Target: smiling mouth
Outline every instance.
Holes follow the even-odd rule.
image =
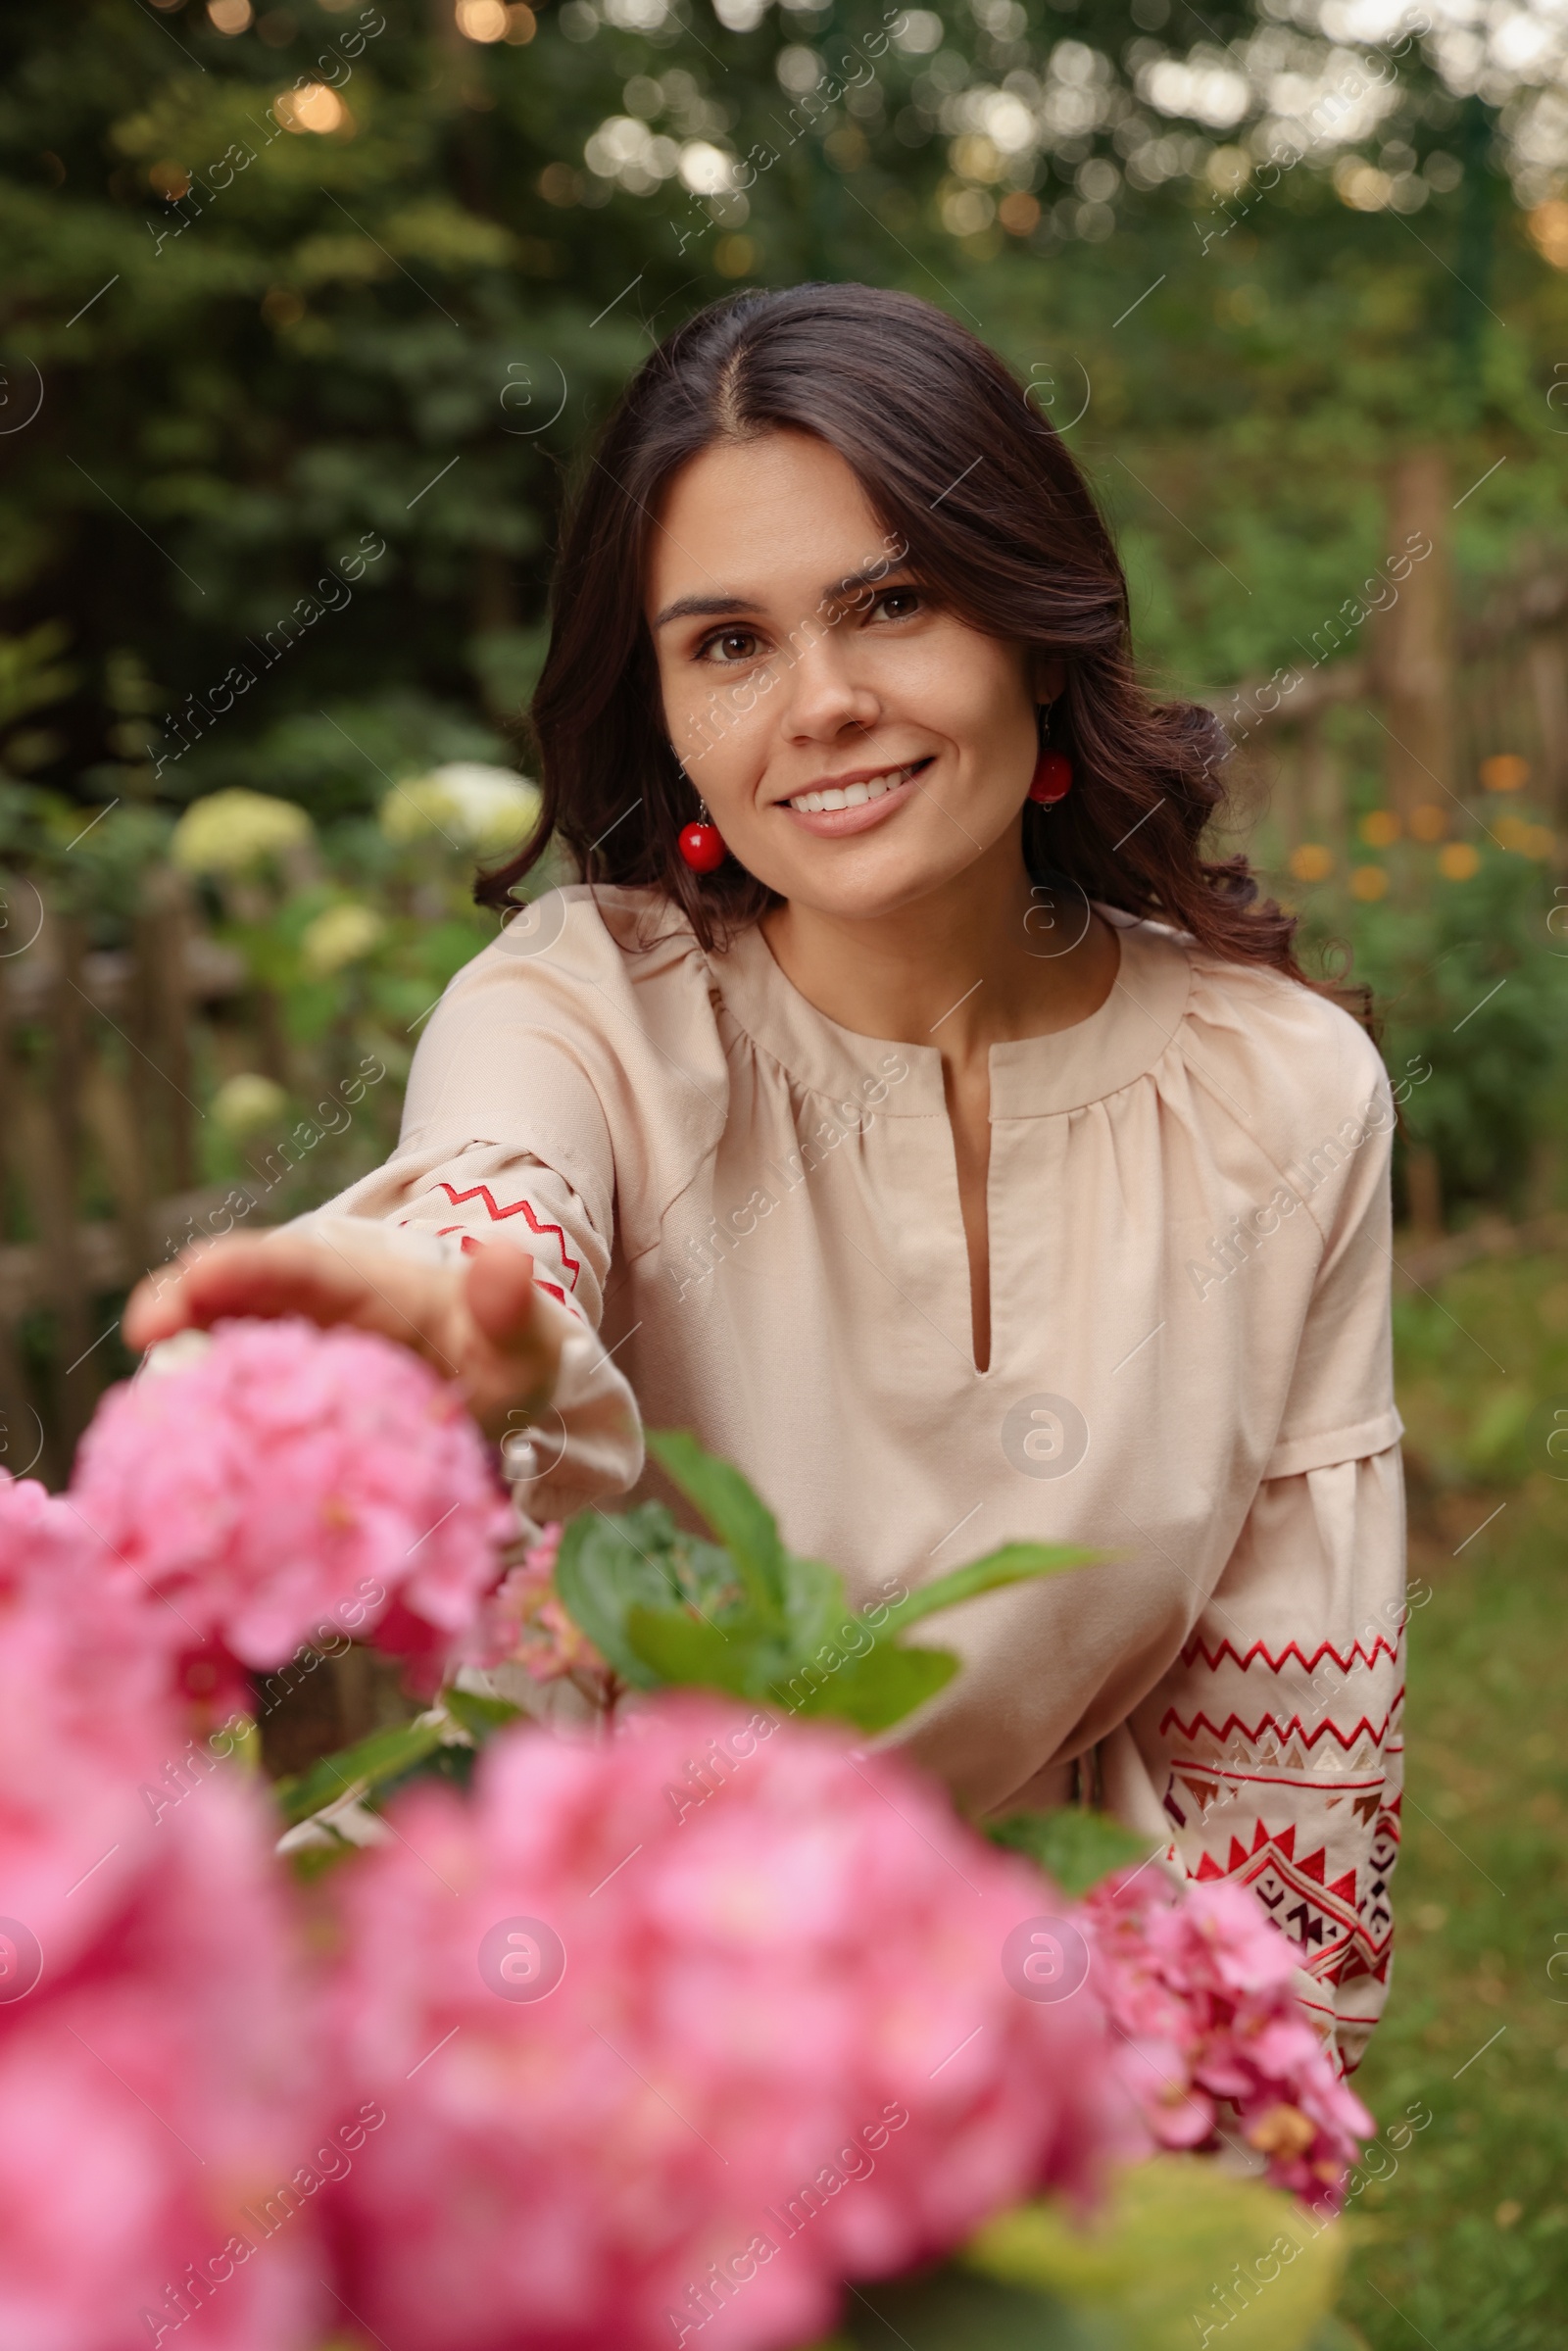
[[[928,757],[839,787],[829,787],[801,794],[787,801],[786,805],[800,813],[816,813],[859,807],[874,801],[899,788],[932,762]]]

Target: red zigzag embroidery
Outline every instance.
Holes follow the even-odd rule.
[[[541,1224],[536,1218],[526,1198],[508,1207],[499,1207],[488,1188],[483,1183],[460,1194],[443,1179],[439,1185],[453,1205],[463,1204],[475,1199],[483,1199],[490,1219],[498,1222],[521,1213],[532,1233],[539,1236],[552,1236],[559,1242],[563,1265],[569,1273],[574,1291],[581,1264],[567,1252],[564,1229],[557,1224]]]
[[[1364,1715],[1348,1732],[1344,1732],[1330,1719],[1308,1735],[1295,1716],[1283,1723],[1271,1714],[1262,1715],[1255,1729],[1251,1729],[1236,1714],[1229,1715],[1222,1729],[1215,1726],[1203,1712],[1196,1715],[1190,1724],[1184,1723],[1174,1708],[1168,1709],[1158,1725],[1162,1738],[1173,1725],[1184,1739],[1193,1740],[1201,1727],[1222,1743],[1236,1730],[1251,1743],[1259,1742],[1266,1728],[1280,1739],[1298,1738],[1308,1752],[1327,1731],[1347,1752],[1360,1736],[1367,1735],[1380,1749],[1386,1743],[1394,1713],[1392,1706],[1381,1728],[1374,1727]]]
[[[1190,1666],[1200,1658],[1211,1670],[1217,1670],[1228,1656],[1243,1672],[1259,1656],[1272,1672],[1282,1672],[1293,1655],[1303,1669],[1310,1672],[1327,1656],[1343,1673],[1349,1674],[1356,1659],[1372,1668],[1381,1653],[1397,1665],[1397,1650],[1384,1636],[1375,1637],[1370,1654],[1355,1641],[1344,1656],[1326,1641],[1308,1657],[1293,1640],[1275,1656],[1261,1641],[1254,1642],[1244,1656],[1227,1638],[1211,1652],[1199,1635],[1192,1637],[1181,1651],[1181,1663]]]

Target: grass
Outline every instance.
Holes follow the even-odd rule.
[[[1356,2200],[1365,2222],[1343,2310],[1376,2351],[1560,2351],[1568,2342],[1568,1692],[1563,1670],[1568,1560],[1568,1256],[1475,1267],[1397,1307],[1396,1338],[1411,1500],[1411,1571],[1416,1605],[1410,1620],[1404,1846],[1395,1885],[1397,1957],[1391,2000],[1356,2085],[1385,2130],[1411,2107],[1432,2115],[1401,2152],[1372,2158],[1397,2167]]]

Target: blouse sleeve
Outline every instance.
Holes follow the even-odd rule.
[[[1173,1837],[1172,1856],[1191,1878],[1248,1885],[1298,1951],[1301,1996],[1348,2071],[1356,2065],[1386,1998],[1392,1950],[1390,1884],[1397,1852],[1402,1771],[1404,1516],[1400,1453],[1391,1447],[1263,1481],[1223,1575],[1175,1663],[1140,1710],[1132,1728]]]
[[[328,1245],[351,1222],[361,1234],[369,1221],[384,1246],[438,1261],[471,1253],[499,1235],[514,1239],[534,1257],[538,1314],[559,1322],[563,1340],[561,1371],[552,1402],[531,1424],[503,1441],[503,1458],[520,1511],[537,1523],[563,1518],[632,1486],[644,1462],[641,1427],[633,1393],[598,1336],[612,1241],[580,1191],[536,1155],[502,1143],[446,1144],[408,1148],[325,1206],[296,1221],[295,1228]]]

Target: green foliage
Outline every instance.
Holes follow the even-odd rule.
[[[1399,1160],[1412,1145],[1436,1154],[1446,1200],[1456,1204],[1489,1200],[1521,1215],[1543,1205],[1540,1147],[1568,1138],[1568,941],[1551,926],[1563,904],[1544,863],[1483,838],[1470,876],[1449,879],[1433,850],[1405,843],[1381,859],[1391,878],[1387,897],[1364,904],[1337,891],[1314,894],[1307,907],[1307,935],[1316,947],[1343,938],[1352,949],[1354,976],[1372,986],[1384,1052],[1401,1107]],[[1522,815],[1492,813],[1490,822],[1534,836]]]
[[[733,1566],[726,1552],[682,1534],[664,1505],[649,1501],[616,1516],[590,1509],[569,1521],[562,1540],[555,1572],[556,1589],[566,1611],[624,1682],[649,1690],[671,1679],[644,1658],[628,1638],[626,1619],[632,1609],[661,1607],[673,1598],[680,1603],[677,1618],[703,1632],[713,1611],[736,1597]]]
[[[320,1758],[304,1773],[278,1782],[273,1792],[285,1820],[293,1826],[357,1791],[365,1792],[404,1776],[434,1753],[441,1745],[447,1726],[438,1712],[422,1715],[411,1722],[383,1728],[340,1752]]]
[[[951,1679],[958,1660],[945,1651],[899,1645],[904,1628],[928,1614],[1005,1585],[1092,1564],[1098,1554],[1078,1547],[1011,1544],[862,1615],[852,1612],[838,1571],[786,1550],[772,1516],[736,1467],[710,1454],[686,1432],[655,1432],[648,1450],[722,1540],[718,1547],[687,1537],[662,1505],[650,1502],[617,1516],[592,1510],[570,1521],[563,1538],[556,1569],[556,1589],[568,1614],[624,1681],[640,1689],[696,1685],[765,1702],[804,1716],[834,1716],[875,1733],[903,1719]]]
[[[301,797],[323,820],[370,807],[383,782],[442,759],[509,757],[535,667],[562,474],[654,333],[734,285],[850,276],[909,286],[975,323],[1032,383],[1035,406],[1073,435],[1126,531],[1146,653],[1186,685],[1214,685],[1290,659],[1378,554],[1387,452],[1430,433],[1501,469],[1456,517],[1467,571],[1503,572],[1521,536],[1561,546],[1568,527],[1545,398],[1568,322],[1568,291],[1521,234],[1503,170],[1516,124],[1499,57],[1485,70],[1502,112],[1456,101],[1419,41],[1359,68],[1299,10],[1290,28],[1293,78],[1384,86],[1362,142],[1401,183],[1399,205],[1358,211],[1335,190],[1333,144],[1260,172],[1279,75],[1250,51],[1280,32],[1238,0],[1154,24],[1163,0],[990,0],[905,20],[876,0],[800,7],[542,4],[531,40],[466,41],[448,9],[268,4],[231,39],[195,0],[93,0],[84,12],[14,0],[0,37],[0,221],[6,247],[4,432],[17,465],[0,492],[0,600],[51,698],[46,724],[0,687],[0,754],[72,799],[182,801],[231,782]],[[1241,119],[1220,132],[1151,70],[1194,59],[1193,90],[1220,67],[1251,76]],[[318,130],[284,127],[288,92],[315,75],[336,92]],[[688,184],[716,146],[744,184],[706,198]]]
[[[874,2351],[897,2337],[912,2351],[1184,2351],[1224,2329],[1241,2351],[1350,2351],[1359,2339],[1330,2316],[1345,2263],[1348,2230],[1343,2223],[1321,2230],[1285,2194],[1234,2177],[1202,2159],[1162,2157],[1127,2173],[1088,2228],[1078,2227],[1053,2205],[1037,2204],[1002,2216],[981,2230],[958,2261],[920,2278],[857,2289],[845,2313],[843,2342]],[[1248,2293],[1235,2290],[1237,2267],[1251,2283]]]
[[[1507,1489],[1531,1482],[1545,1495],[1552,1480],[1568,1478],[1568,1284],[1559,1261],[1524,1256],[1499,1263],[1478,1264],[1452,1276],[1440,1290],[1406,1292],[1395,1300],[1395,1341],[1400,1368],[1400,1404],[1407,1423],[1404,1458],[1422,1487],[1446,1494],[1480,1486]]]
[[[285,1823],[294,1828],[339,1804],[373,1799],[379,1807],[407,1781],[443,1768],[457,1752],[470,1758],[495,1733],[519,1719],[520,1710],[510,1702],[449,1687],[434,1706],[406,1721],[382,1727],[348,1747],[319,1758],[305,1771],[276,1781],[272,1791]],[[347,1840],[336,1839],[336,1851],[348,1850]]]
[[[1152,1841],[1129,1831],[1111,1817],[1081,1807],[1065,1807],[1047,1812],[1015,1814],[982,1824],[986,1835],[999,1845],[1021,1852],[1038,1865],[1064,1893],[1076,1898],[1111,1873],[1149,1860]]]
[[[1394,1887],[1396,1985],[1353,2086],[1384,2126],[1384,2147],[1354,2207],[1373,2225],[1351,2262],[1344,2311],[1379,2351],[1558,2351],[1568,2297],[1568,1719],[1562,1671],[1563,1514],[1568,1439],[1547,1452],[1551,1433],[1568,1428],[1568,1253],[1470,1266],[1400,1306],[1396,1343],[1398,1391],[1412,1476],[1412,1569],[1403,1834]],[[1497,1356],[1510,1386],[1538,1401],[1529,1444],[1485,1486],[1472,1483],[1461,1453],[1477,1392],[1503,1386],[1476,1344]],[[1390,2125],[1412,2108],[1435,2118],[1410,2140]]]

